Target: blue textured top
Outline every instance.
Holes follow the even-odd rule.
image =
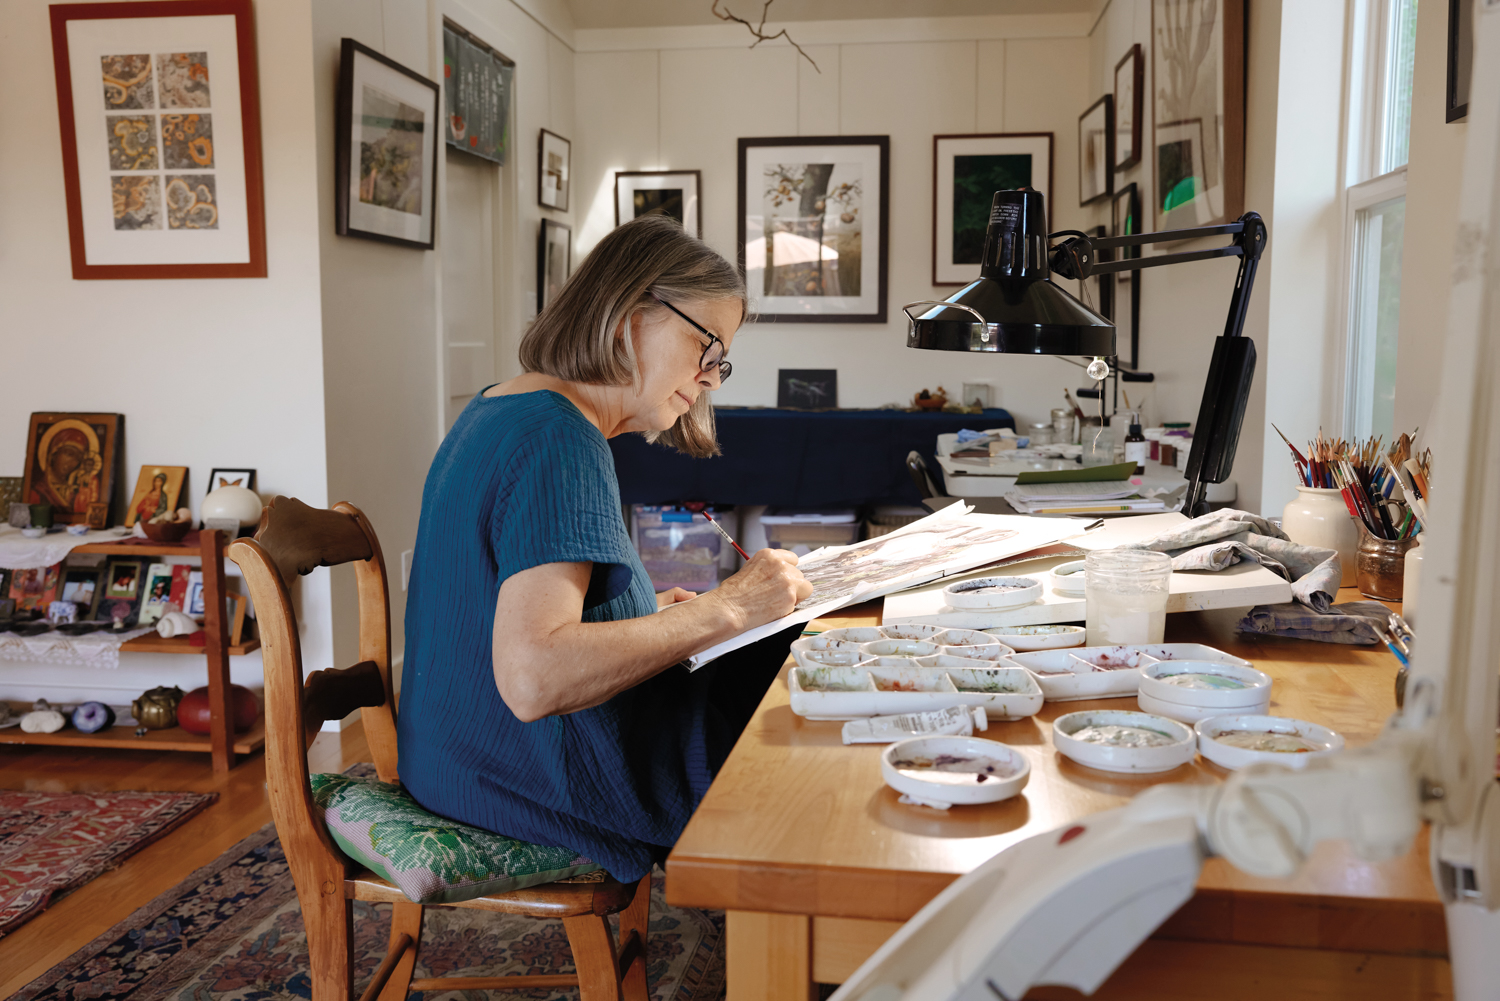
[[[703,735],[715,722],[711,696],[681,668],[669,669],[596,707],[524,724],[511,712],[499,694],[493,673],[491,644],[498,588],[511,575],[541,564],[564,562],[593,563],[582,621],[611,621],[654,614],[654,591],[624,525],[611,452],[604,436],[561,394],[542,391],[471,400],[441,444],[426,480],[406,608],[406,644],[398,720],[401,781],[421,804],[438,814],[533,843],[571,848],[599,863],[620,881],[639,880],[674,842],[710,783],[718,755]]]

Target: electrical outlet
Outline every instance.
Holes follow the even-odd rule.
[[[401,552],[402,591],[407,592],[414,554],[414,550],[409,549]]]

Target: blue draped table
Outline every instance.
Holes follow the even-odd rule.
[[[797,508],[833,508],[880,504],[917,505],[921,499],[906,469],[906,455],[914,450],[922,454],[936,482],[942,478],[934,456],[937,435],[967,428],[975,430],[1015,426],[1012,416],[1004,409],[989,409],[980,414],[953,414],[875,410],[806,411],[776,409],[719,408],[715,411],[722,456],[695,460],[663,446],[649,444],[636,433],[611,438],[622,501],[627,504],[659,504],[705,501],[720,505],[766,505]]]

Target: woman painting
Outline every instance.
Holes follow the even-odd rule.
[[[596,861],[622,882],[638,880],[666,856],[781,665],[800,626],[736,651],[690,674],[678,662],[750,628],[781,618],[812,591],[789,552],[762,550],[715,590],[699,596],[676,588],[657,597],[625,529],[608,437],[635,431],[697,457],[717,454],[709,395],[730,374],[727,353],[746,312],[745,289],[736,268],[664,216],[647,216],[626,224],[607,235],[528,330],[519,349],[524,375],[489,388],[471,401],[441,445],[426,481],[409,591],[399,736],[401,781],[421,804],[436,813],[533,843],[570,848]]]

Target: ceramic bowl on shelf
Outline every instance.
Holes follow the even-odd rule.
[[[909,739],[890,745],[881,755],[881,774],[888,786],[923,804],[945,808],[949,806],[995,802],[1015,796],[1026,786],[1032,770],[1024,755],[999,742],[975,737],[940,736]]]
[[[996,611],[1012,609],[1032,604],[1042,596],[1042,585],[1039,580],[1029,577],[993,576],[970,579],[947,585],[943,590],[944,601],[951,608],[980,611]]]
[[[1154,714],[1121,710],[1088,710],[1064,715],[1053,722],[1053,746],[1064,756],[1079,764],[1108,771],[1130,773],[1154,773],[1172,770],[1192,760],[1197,749],[1197,735],[1192,729],[1174,720]]]
[[[142,528],[147,538],[153,541],[167,543],[180,542],[192,528],[191,521],[160,523],[142,522]]]
[[[1080,646],[1085,642],[1086,628],[1074,625],[1033,625],[996,627],[984,631],[1003,644],[1021,652],[1056,649]]]
[[[1194,728],[1197,735],[1199,752],[1206,759],[1227,769],[1234,770],[1258,763],[1272,763],[1295,769],[1304,768],[1310,760],[1341,750],[1344,746],[1344,737],[1329,728],[1305,721],[1259,714],[1217,715],[1197,722]]]

